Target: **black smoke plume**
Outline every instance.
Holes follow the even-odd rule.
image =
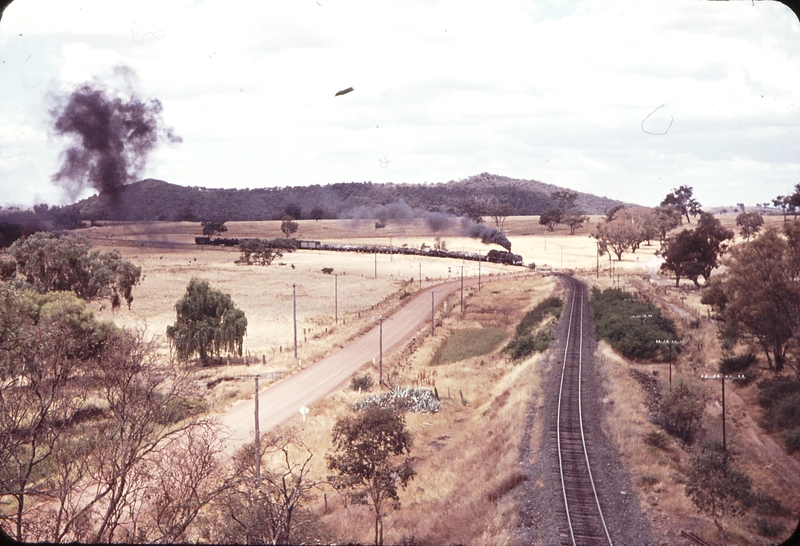
[[[132,94],[127,100],[112,95],[102,84],[86,83],[78,87],[67,97],[62,97],[60,105],[51,111],[56,134],[73,138],[74,143],[61,154],[62,166],[52,179],[63,186],[74,200],[85,187],[92,187],[101,194],[116,199],[122,187],[137,180],[137,175],[145,168],[148,154],[155,149],[160,139],[166,138],[169,142],[182,142],[181,138],[173,134],[171,129],[164,128],[161,117],[162,105],[156,98],[145,103]],[[118,71],[130,71],[121,67]]]

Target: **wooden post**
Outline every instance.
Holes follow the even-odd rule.
[[[256,478],[260,480],[260,438],[259,415],[259,401],[258,374],[253,377],[255,381],[254,404],[255,428],[255,472]]]

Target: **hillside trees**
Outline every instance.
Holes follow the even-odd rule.
[[[141,268],[121,258],[117,251],[103,252],[92,250],[89,241],[84,236],[70,235],[59,237],[47,232],[38,232],[22,240],[18,240],[9,248],[9,252],[16,262],[16,275],[24,280],[40,293],[56,291],[72,291],[79,297],[87,301],[110,299],[113,308],[119,307],[121,298],[125,299],[129,308],[133,300],[132,289],[141,280]]]
[[[384,501],[394,501],[394,507],[399,508],[398,486],[404,488],[415,475],[408,458],[402,459],[403,454],[409,454],[412,443],[411,433],[405,428],[404,414],[388,408],[372,407],[352,417],[346,416],[338,419],[333,428],[333,454],[326,455],[328,467],[335,475],[329,477],[329,482],[339,491],[346,493],[353,502],[370,503],[374,510],[375,524],[375,545],[383,545]]]
[[[699,287],[698,277],[702,277],[707,284],[711,273],[719,264],[719,259],[727,248],[726,241],[733,239],[734,233],[730,230],[723,228],[719,221],[710,214],[701,212],[697,227],[692,230],[685,229],[667,241],[659,252],[665,259],[661,266],[661,270],[673,273],[678,287],[681,278],[691,279],[695,286]]]
[[[209,354],[219,357],[221,351],[242,355],[243,338],[246,333],[247,321],[244,312],[237,308],[229,295],[211,287],[208,282],[193,278],[187,287],[186,293],[175,305],[177,319],[175,324],[167,327],[167,336],[175,348],[179,359],[186,361],[194,354],[198,354],[202,363],[207,362]]]
[[[769,230],[750,242],[735,246],[726,262],[728,272],[722,277],[713,281],[703,292],[701,302],[713,307],[718,317],[721,337],[730,345],[740,339],[758,346],[764,353],[770,368],[781,371],[787,360],[786,356],[790,343],[800,341],[800,227],[788,223],[784,229],[784,238],[775,230]]]

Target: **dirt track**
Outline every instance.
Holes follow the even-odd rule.
[[[377,323],[371,330],[355,339],[340,350],[292,375],[259,391],[259,428],[262,433],[274,428],[297,414],[302,407],[307,407],[335,390],[349,379],[363,364],[379,358],[380,327]],[[440,307],[445,298],[460,288],[461,284],[459,280],[441,284],[416,296],[383,323],[383,352],[385,356],[399,347],[416,333],[422,325],[429,322],[431,314],[431,290],[434,294],[436,308]],[[218,417],[220,422],[230,430],[231,435],[226,442],[226,450],[230,454],[244,444],[254,440],[254,401],[249,399],[240,402]],[[464,288],[477,285],[477,278],[464,278]],[[483,284],[500,277],[482,279]]]

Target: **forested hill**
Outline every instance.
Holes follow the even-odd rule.
[[[181,186],[154,179],[147,179],[124,187],[114,200],[107,196],[94,196],[70,206],[82,219],[140,221],[144,220],[195,221],[210,218],[223,218],[229,221],[281,219],[290,209],[295,218],[335,218],[370,217],[369,213],[374,207],[403,201],[412,209],[446,212],[462,216],[471,204],[489,214],[488,208],[504,204],[511,206],[515,215],[538,215],[555,205],[548,195],[564,188],[531,180],[523,180],[483,173],[463,180],[432,184],[408,184],[356,182],[296,187],[241,189],[215,189]],[[621,201],[578,192],[577,206],[587,214],[602,214]]]

